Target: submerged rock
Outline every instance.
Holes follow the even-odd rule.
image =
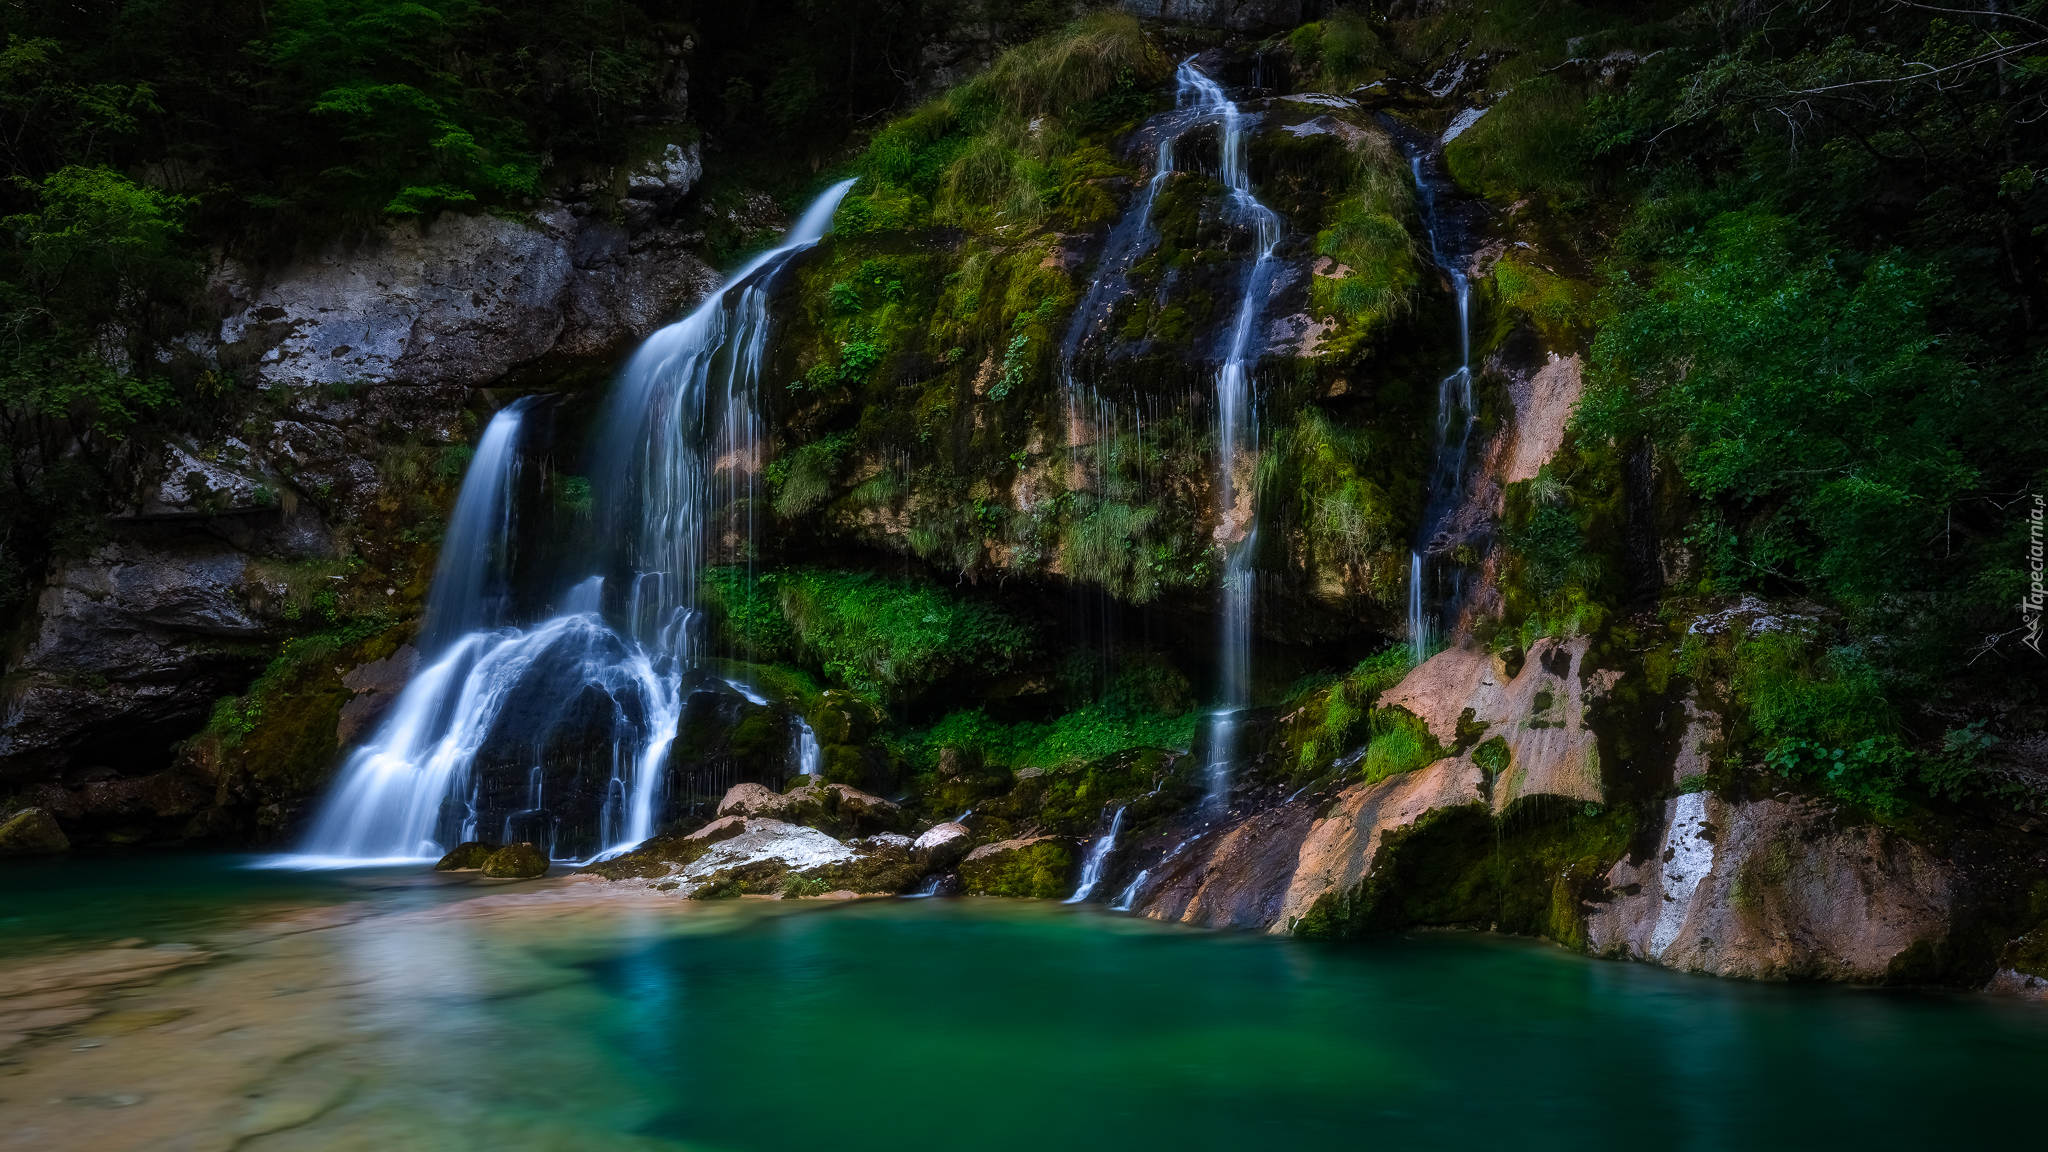
[[[1043,836],[992,843],[972,850],[961,863],[959,870],[965,894],[1030,898],[1065,898],[1076,886],[1079,858],[1077,838],[1060,836]]]
[[[496,845],[473,841],[459,844],[436,863],[434,871],[460,871],[481,869],[499,849]]]
[[[27,808],[0,823],[0,855],[37,855],[64,852],[70,848],[70,842],[55,819],[47,810],[40,808]]]
[[[522,879],[539,877],[545,874],[549,865],[547,858],[533,844],[523,842],[504,847],[491,854],[482,864],[482,870],[485,877]]]

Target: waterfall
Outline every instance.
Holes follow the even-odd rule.
[[[1113,852],[1126,808],[1118,807],[1108,833],[1092,844],[1084,861],[1079,885],[1074,895],[1064,903],[1072,904],[1084,902],[1098,884],[1110,853]]]
[[[423,647],[432,662],[409,683],[371,738],[350,756],[292,865],[318,867],[433,858],[476,831],[486,801],[476,767],[488,744],[521,738],[536,751],[565,724],[596,725],[608,739],[608,769],[598,823],[597,855],[621,852],[655,833],[667,758],[681,718],[697,580],[707,553],[750,547],[761,441],[755,392],[768,332],[767,302],[774,277],[792,258],[821,239],[852,179],[821,194],[778,247],[756,257],[689,315],[650,336],[630,361],[616,389],[596,455],[608,465],[601,491],[608,520],[632,570],[623,629],[615,629],[602,613],[604,579],[592,576],[565,591],[558,616],[524,628],[506,625],[490,592],[494,566],[510,547],[518,427],[525,400],[506,407],[488,427],[457,503],[430,598]],[[539,783],[528,779],[529,808],[538,808]]]
[[[438,653],[457,638],[499,622],[504,607],[507,550],[513,537],[515,509],[514,490],[519,478],[519,440],[524,415],[533,405],[535,397],[521,397],[499,411],[487,425],[477,447],[448,524],[424,614],[419,647],[429,654]]]
[[[1256,548],[1255,504],[1248,484],[1256,446],[1255,399],[1251,370],[1261,349],[1252,345],[1253,330],[1272,285],[1282,227],[1278,215],[1257,200],[1251,191],[1244,146],[1244,117],[1216,84],[1184,62],[1185,79],[1197,89],[1202,107],[1213,107],[1222,122],[1221,175],[1235,215],[1253,228],[1256,255],[1247,273],[1239,307],[1229,330],[1217,382],[1218,489],[1216,541],[1226,551],[1219,646],[1219,703],[1211,718],[1206,804],[1219,807],[1227,798],[1236,743],[1237,716],[1250,704],[1250,659],[1254,574],[1251,567]]]
[[[797,718],[797,731],[792,742],[792,765],[796,774],[811,777],[814,784],[821,775],[821,748],[814,731],[805,720]]]
[[[1439,381],[1434,452],[1425,504],[1411,560],[1408,622],[1410,647],[1418,664],[1428,657],[1433,635],[1428,554],[1439,549],[1439,538],[1462,501],[1470,436],[1477,422],[1470,357],[1470,281],[1463,264],[1464,253],[1453,249],[1452,242],[1458,238],[1437,199],[1434,181],[1425,173],[1423,149],[1409,144],[1411,167],[1432,259],[1450,281],[1458,313],[1460,347],[1458,367]],[[1446,617],[1454,617],[1461,591],[1462,571],[1452,567],[1450,588],[1437,607]]]
[[[1141,890],[1142,886],[1149,875],[1149,870],[1142,870],[1133,881],[1111,904],[1111,909],[1115,911],[1130,911],[1135,901]]]

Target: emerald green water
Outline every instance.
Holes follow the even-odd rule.
[[[351,1077],[347,1101],[306,1125],[241,1148],[690,1148],[779,1150],[939,1148],[1594,1148],[1637,1144],[1684,1149],[1948,1146],[2033,1136],[2048,1065],[2048,1007],[1961,994],[1745,984],[1587,959],[1538,942],[1463,933],[1424,933],[1339,945],[1197,931],[1040,902],[910,899],[838,904],[742,901],[464,916],[407,879],[245,873],[217,861],[135,878],[130,902],[157,886],[208,918],[239,876],[252,896],[363,900],[400,914],[292,938],[296,952],[216,969],[240,998],[345,985],[321,1017],[335,1036],[309,1039],[300,1073],[320,1083]],[[9,870],[6,922],[55,929],[57,900],[26,899]],[[95,910],[71,888],[76,914],[104,927],[113,904]],[[78,1060],[119,1058],[119,1036]],[[203,983],[179,993],[203,1003]]]

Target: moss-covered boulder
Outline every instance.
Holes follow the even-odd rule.
[[[70,841],[52,815],[44,808],[27,808],[6,819],[0,826],[0,855],[37,855],[59,853],[69,849]]]
[[[504,847],[492,853],[483,863],[482,870],[485,877],[522,879],[539,877],[545,874],[549,865],[548,859],[532,844],[523,842]]]
[[[483,868],[490,857],[499,850],[498,846],[482,842],[473,841],[461,843],[439,860],[434,867],[434,871],[458,871],[477,870]]]
[[[972,850],[961,863],[959,869],[965,894],[1025,898],[1064,898],[1076,887],[1079,860],[1078,841],[1071,837],[1047,836],[996,842]]]

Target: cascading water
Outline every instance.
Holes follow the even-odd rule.
[[[1126,808],[1118,807],[1107,834],[1092,844],[1084,861],[1079,884],[1074,895],[1065,902],[1071,904],[1084,902],[1098,885],[1109,856],[1113,852]]]
[[[820,195],[779,247],[756,257],[690,315],[651,336],[631,361],[615,393],[599,457],[614,464],[602,493],[632,570],[624,630],[614,630],[601,613],[604,581],[594,576],[567,590],[558,616],[527,628],[504,626],[489,584],[509,544],[521,401],[505,408],[487,429],[457,503],[427,613],[425,653],[433,662],[412,679],[372,738],[352,755],[293,863],[309,867],[431,858],[477,831],[481,804],[476,769],[481,750],[518,732],[537,748],[571,722],[610,745],[595,847],[600,855],[624,850],[654,833],[667,758],[682,712],[696,584],[705,555],[749,540],[760,443],[755,393],[768,330],[767,299],[776,272],[823,236],[850,179]],[[528,780],[529,809],[539,809],[540,785]],[[744,523],[717,524],[721,512]]]
[[[1468,449],[1477,418],[1470,358],[1470,282],[1463,263],[1470,254],[1455,246],[1466,238],[1437,201],[1436,180],[1425,169],[1425,159],[1440,158],[1440,146],[1433,155],[1398,133],[1408,151],[1432,259],[1448,279],[1456,302],[1460,341],[1459,366],[1439,382],[1434,455],[1425,505],[1411,559],[1408,623],[1411,652],[1418,663],[1427,658],[1437,635],[1434,616],[1454,617],[1462,590],[1462,570],[1453,564],[1448,570],[1450,586],[1433,605],[1429,587],[1430,554],[1445,550],[1440,538],[1463,499]]]
[[[1217,382],[1218,486],[1216,541],[1226,550],[1219,650],[1219,703],[1211,718],[1206,804],[1219,807],[1228,797],[1238,718],[1250,702],[1250,657],[1254,576],[1251,566],[1256,548],[1257,527],[1250,478],[1257,439],[1254,386],[1250,371],[1260,350],[1252,345],[1253,328],[1272,287],[1281,228],[1280,216],[1257,200],[1251,191],[1244,146],[1244,116],[1213,81],[1188,68],[1205,106],[1215,106],[1221,119],[1221,175],[1235,216],[1252,228],[1256,254],[1245,279],[1239,307],[1229,330]]]
[[[1216,82],[1200,71],[1189,57],[1176,68],[1176,109],[1161,121],[1156,168],[1139,199],[1111,231],[1091,285],[1062,341],[1061,370],[1069,412],[1070,441],[1096,446],[1094,468],[1078,468],[1076,487],[1108,486],[1116,437],[1113,412],[1075,380],[1073,366],[1087,340],[1110,327],[1118,303],[1131,295],[1130,272],[1159,242],[1151,215],[1156,198],[1175,170],[1176,145],[1189,130],[1214,123],[1220,134],[1219,177],[1226,190],[1229,214],[1253,235],[1253,257],[1246,271],[1239,306],[1219,348],[1221,364],[1216,380],[1216,429],[1219,460],[1216,542],[1225,551],[1220,628],[1218,702],[1208,721],[1207,803],[1219,804],[1228,796],[1239,715],[1248,705],[1256,527],[1250,480],[1257,436],[1252,368],[1259,352],[1252,337],[1278,268],[1275,253],[1281,237],[1281,219],[1251,192],[1244,138],[1247,118]]]
[[[425,608],[420,647],[431,656],[458,638],[502,622],[506,576],[505,552],[513,538],[515,506],[514,492],[519,476],[519,443],[525,415],[536,399],[523,396],[499,411],[485,427],[450,519]]]
[[[821,748],[814,731],[806,721],[797,718],[797,730],[792,741],[792,766],[796,774],[812,777],[814,781],[821,775]]]

